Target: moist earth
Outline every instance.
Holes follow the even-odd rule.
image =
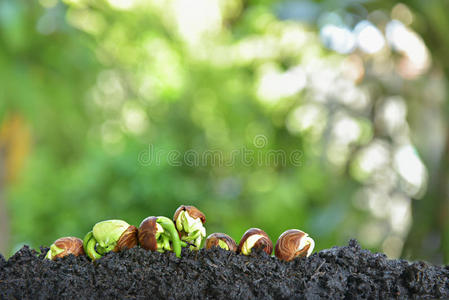
[[[190,251],[183,248],[182,258],[175,257],[173,253],[162,253],[147,251],[138,247],[118,253],[109,253],[93,263],[85,257],[70,256],[54,261],[43,259],[48,248],[41,248],[41,254],[25,246],[6,261],[0,254],[0,299],[43,299],[54,298],[71,299],[75,298],[108,299],[112,298],[127,299],[163,298],[170,299],[303,299],[338,298],[449,298],[449,266],[438,266],[423,262],[412,262],[388,259],[384,254],[375,253],[362,249],[355,240],[350,240],[348,246],[336,247],[318,252],[307,258],[296,259],[290,262],[284,262],[261,251],[255,251],[249,256],[239,255],[217,248],[209,250]]]

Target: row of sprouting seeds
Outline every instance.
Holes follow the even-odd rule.
[[[147,250],[162,252],[173,251],[177,257],[181,257],[181,247],[188,247],[192,250],[199,250],[206,235],[206,231],[204,225],[206,218],[204,214],[194,206],[181,205],[176,211],[172,220],[162,216],[157,217],[151,216],[144,219],[138,228],[121,220],[109,220],[100,222],[94,225],[93,229],[85,236],[84,240],[74,237],[64,237],[57,240],[52,244],[45,258],[53,260],[72,254],[76,256],[87,254],[90,259],[95,260],[100,258],[108,252],[112,251],[117,252],[127,248],[132,248],[138,245]],[[252,228],[245,232],[238,245],[231,237],[223,233],[214,233],[208,236],[205,243],[205,248],[218,247],[245,255],[249,255],[253,249],[261,249],[271,256],[273,245],[269,237],[262,229]],[[282,260],[289,261],[297,257],[309,257],[314,247],[314,241],[307,233],[296,229],[290,229],[281,234],[277,241],[275,248],[275,256]]]

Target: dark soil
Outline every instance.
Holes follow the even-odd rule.
[[[262,252],[254,253],[248,257],[219,249],[194,251],[183,250],[182,258],[178,259],[171,253],[162,254],[137,248],[118,253],[111,253],[93,263],[82,257],[71,256],[55,261],[48,261],[43,258],[47,248],[41,255],[25,246],[7,261],[0,255],[0,299],[36,299],[59,298],[66,299],[79,298],[108,299],[112,298],[127,299],[165,298],[171,299],[214,298],[227,299],[360,298],[449,298],[449,266],[437,266],[422,262],[410,262],[403,260],[388,260],[384,254],[374,254],[366,250],[362,250],[355,240],[351,240],[347,247],[336,247],[316,253],[306,259],[297,259],[291,262],[283,262]]]

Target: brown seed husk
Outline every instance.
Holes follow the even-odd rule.
[[[176,225],[176,221],[181,211],[187,211],[189,215],[193,218],[200,218],[203,224],[206,222],[206,218],[205,216],[200,210],[193,206],[189,206],[181,205],[175,212],[174,214],[173,221]]]
[[[275,256],[282,260],[289,261],[297,257],[303,257],[307,256],[307,252],[311,245],[307,245],[303,248],[298,250],[299,244],[300,246],[301,239],[307,236],[303,231],[295,229],[284,231],[281,235],[277,241],[275,248]]]
[[[273,245],[268,235],[262,230],[258,228],[251,228],[246,231],[242,237],[238,246],[238,253],[241,253],[242,248],[244,244],[250,236],[255,235],[260,235],[264,236],[262,237],[254,244],[253,249],[263,249],[263,251],[270,255],[272,255],[271,254],[273,250]]]
[[[213,247],[219,247],[219,240],[221,240],[225,242],[228,247],[230,252],[231,251],[236,252],[237,250],[237,245],[235,241],[229,236],[223,233],[213,233],[207,237],[205,247],[207,249],[209,249]]]
[[[142,221],[139,227],[138,234],[138,240],[141,247],[147,250],[156,251],[157,249],[157,241],[156,239],[157,227],[156,225],[157,217],[151,216],[152,217],[148,217]]]
[[[126,248],[130,249],[138,245],[137,234],[138,230],[136,226],[130,225],[120,237],[115,248],[112,250],[115,252],[121,251]]]
[[[57,258],[61,258],[70,254],[72,254],[76,256],[83,255],[84,255],[83,242],[82,240],[76,237],[64,237],[59,239],[54,242],[55,246],[59,248],[65,250],[52,258],[54,259]]]

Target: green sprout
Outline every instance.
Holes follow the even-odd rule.
[[[204,214],[194,206],[186,206],[182,205],[175,212],[173,220],[175,223],[181,239],[183,241],[190,245],[190,249],[194,250],[198,250],[201,246],[202,242],[206,235],[206,230],[203,224],[206,222],[206,218]]]
[[[226,250],[229,250],[229,246],[226,244],[227,243],[221,240],[218,241],[218,246]]]
[[[177,231],[173,222],[168,218],[162,216],[156,217],[152,216],[148,217],[142,221],[139,227],[138,234],[138,239],[141,247],[147,250],[157,251],[162,253],[166,251],[173,251],[177,257],[181,257],[181,246],[187,246],[186,242],[181,242],[179,235]]]
[[[140,224],[138,233],[138,237],[140,245],[144,249],[153,251],[157,251],[162,253],[166,251],[173,251],[177,257],[181,257],[181,246],[185,247],[187,244],[183,242],[179,239],[179,235],[173,222],[173,221],[168,218],[164,217],[147,217]]]
[[[45,257],[46,258],[52,260],[56,258],[59,255],[65,251],[64,249],[58,247],[54,244],[53,243],[50,247],[50,249],[47,253]]]
[[[84,249],[88,256],[93,260],[100,258],[108,252],[112,251],[117,252],[122,250],[125,248],[132,248],[137,245],[137,227],[130,225],[126,222],[121,220],[106,220],[98,223],[94,225],[93,230],[86,235],[83,242]]]

